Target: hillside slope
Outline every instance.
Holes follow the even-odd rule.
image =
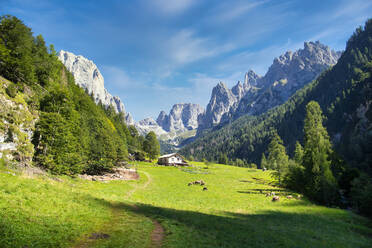
[[[123,113],[116,113],[112,106],[107,107],[96,103],[84,90],[75,84],[74,77],[58,59],[52,44],[48,49],[41,35],[34,37],[30,29],[14,16],[1,16],[0,21],[0,89],[0,124],[0,158],[5,159],[7,163],[22,163],[28,165],[35,164],[57,174],[72,174],[85,172],[92,173],[98,173],[108,170],[119,163],[128,159],[128,150],[132,153],[142,149],[142,138],[135,132],[130,132],[126,125]]]
[[[371,92],[372,27],[372,20],[368,20],[363,30],[359,28],[349,40],[346,49],[336,65],[321,75],[314,81],[295,93],[286,103],[259,116],[244,116],[224,127],[216,128],[182,149],[184,155],[191,155],[199,159],[205,158],[211,160],[216,160],[223,152],[231,159],[241,158],[251,162],[259,162],[262,153],[266,151],[269,140],[269,136],[273,128],[277,130],[280,135],[288,146],[288,150],[292,152],[296,140],[303,136],[303,122],[305,115],[305,105],[312,100],[318,101],[327,118],[326,125],[337,151],[341,153],[350,163],[370,171],[371,161],[372,119],[370,106],[372,97]]]

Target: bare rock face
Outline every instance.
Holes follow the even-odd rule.
[[[199,129],[205,129],[213,126],[219,123],[221,119],[224,114],[229,112],[231,107],[239,100],[239,96],[242,86],[238,84],[238,85],[234,87],[234,92],[239,95],[235,95],[229,88],[228,90],[227,86],[223,83],[221,81],[218,85],[213,88],[211,98],[207,106],[206,112],[198,118]]]
[[[157,119],[158,125],[162,127],[165,131],[170,132],[181,132],[198,128],[198,116],[204,112],[204,110],[201,106],[197,104],[185,103],[179,104],[174,104],[168,116],[164,111],[161,111]]]
[[[316,78],[321,73],[332,65],[336,64],[342,52],[336,52],[318,42],[304,42],[304,49],[300,49],[294,52],[289,51],[279,57],[274,59],[273,63],[264,77],[258,75],[250,69],[245,75],[243,86],[240,82],[230,90],[221,82],[213,89],[211,99],[207,107],[205,114],[199,117],[199,127],[198,132],[216,125],[231,121],[245,114],[258,115],[265,112],[271,108],[283,103],[299,89]]]
[[[234,116],[234,119],[244,114],[257,115],[261,114],[274,107],[283,103],[299,89],[316,78],[318,76],[325,70],[336,63],[341,55],[341,52],[336,52],[317,41],[318,42],[304,42],[304,49],[300,49],[294,52],[289,51],[279,57],[274,59],[273,63],[264,77],[257,79],[256,86],[260,88],[258,91],[253,94],[248,94],[243,97],[232,116]]]
[[[156,121],[151,118],[147,118],[138,122],[135,125],[138,131],[143,135],[144,135],[153,130],[158,137],[162,136],[164,139],[168,139],[172,140],[177,137],[177,134],[198,128],[198,116],[204,112],[204,110],[199,104],[183,103],[173,105],[172,109],[171,109],[169,114],[166,114],[166,112],[162,111],[159,114]]]
[[[158,137],[162,135],[167,135],[167,132],[160,126],[158,124],[154,119],[150,117],[142,120],[134,124],[140,134],[145,135],[151,131],[153,131]]]
[[[94,99],[96,103],[102,102],[103,105],[108,106],[113,106],[115,111],[118,113],[125,113],[125,108],[123,103],[118,96],[113,96],[105,89],[104,84],[104,79],[102,75],[96,65],[90,60],[80,55],[76,55],[70,52],[65,51],[61,50],[57,55],[59,59],[73,75],[75,79],[75,83],[84,89],[89,93],[87,94],[92,94]],[[129,113],[125,115],[125,119],[133,122],[133,118],[132,118]]]

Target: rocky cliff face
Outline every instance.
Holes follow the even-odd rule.
[[[245,95],[242,99],[232,115],[235,119],[244,114],[258,115],[274,107],[283,103],[299,89],[316,78],[321,73],[332,65],[336,64],[342,52],[335,52],[328,47],[318,42],[304,42],[304,49],[300,49],[295,52],[289,51],[274,60],[265,76],[257,80],[257,86],[261,89],[252,95]]]
[[[167,132],[160,126],[158,124],[153,118],[147,118],[135,123],[135,126],[140,134],[145,135],[151,131],[155,132],[155,134],[159,137],[163,135],[167,135]]]
[[[199,117],[199,132],[206,128],[210,128],[221,123],[227,122],[237,118],[245,114],[258,115],[274,107],[283,103],[299,89],[316,78],[322,72],[336,63],[342,52],[335,52],[328,47],[318,42],[304,42],[304,49],[300,49],[295,52],[289,51],[279,57],[274,59],[273,63],[264,77],[261,77],[251,70],[245,74],[244,84],[239,83],[230,90],[221,82],[213,89],[211,99],[204,114]]]
[[[7,161],[16,161],[24,165],[31,165],[34,151],[34,147],[31,141],[35,129],[35,125],[38,119],[38,112],[34,110],[27,104],[29,95],[27,94],[18,94],[14,97],[9,96],[5,89],[13,83],[0,76],[0,159],[3,159]],[[26,85],[25,87],[25,93],[30,91]]]
[[[126,122],[131,125],[134,124],[133,119],[130,114],[126,114],[124,104],[118,96],[113,96],[105,89],[104,84],[104,79],[102,75],[96,65],[90,60],[80,55],[76,55],[70,52],[65,51],[61,50],[57,55],[59,59],[73,75],[75,79],[75,83],[87,91],[89,95],[91,93],[96,103],[102,102],[103,105],[108,106],[113,106],[117,113],[124,113],[125,115]]]
[[[199,129],[201,130],[212,127],[220,123],[221,121],[224,122],[229,119],[231,114],[237,107],[241,99],[250,92],[256,92],[256,87],[260,78],[257,74],[251,70],[245,74],[245,78],[243,84],[239,81],[230,91],[225,84],[221,82],[213,88],[212,92],[211,99],[208,105],[205,113],[199,116],[198,121]]]
[[[196,129],[198,128],[198,116],[204,112],[204,110],[201,106],[197,104],[185,103],[175,104],[167,115],[165,111],[160,112],[158,117],[156,121],[151,118],[147,118],[137,123],[136,124],[137,129],[143,134],[153,131],[159,136],[163,135],[168,138],[174,137],[176,133],[180,133]]]
[[[186,103],[184,104],[174,104],[168,116],[164,111],[161,111],[157,119],[158,125],[162,127],[165,131],[170,132],[179,132],[196,129],[198,126],[198,116],[204,112],[204,110],[201,106],[197,104]]]

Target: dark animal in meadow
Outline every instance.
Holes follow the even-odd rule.
[[[205,191],[209,189],[207,187],[203,187],[203,191]]]
[[[272,201],[279,201],[280,197],[278,196],[274,196],[272,199]]]
[[[193,182],[189,182],[188,185],[189,186],[193,185]]]

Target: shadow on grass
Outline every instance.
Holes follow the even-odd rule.
[[[228,212],[222,212],[214,214],[209,214],[198,212],[172,209],[137,203],[135,205],[128,203],[111,204],[113,208],[117,208],[157,219],[164,227],[166,231],[165,247],[274,247],[367,247],[372,241],[371,235],[372,230],[360,223],[355,224],[355,220],[350,223],[350,217],[345,211],[338,215],[327,215],[327,212],[323,213],[313,210],[307,213],[292,213],[276,211],[263,211],[258,214],[244,214]],[[289,208],[305,204],[300,201],[295,200],[287,207]],[[363,226],[364,233],[358,232],[361,226]],[[103,199],[103,204],[108,204]],[[348,240],[347,244],[344,240]]]
[[[289,191],[284,189],[279,189],[275,188],[273,189],[250,189],[243,191],[237,191],[238,193],[251,194],[260,194],[275,193],[275,195],[285,196],[293,194]]]

